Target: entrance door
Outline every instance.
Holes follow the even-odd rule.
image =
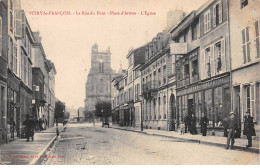
[[[191,119],[192,112],[194,114],[193,108],[194,110],[193,103],[193,99],[188,99],[188,115]]]

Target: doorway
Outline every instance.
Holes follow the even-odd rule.
[[[193,99],[188,99],[188,115],[191,119],[192,114],[194,114],[193,108],[194,109]]]

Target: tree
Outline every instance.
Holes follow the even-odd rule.
[[[58,119],[62,119],[63,121],[65,109],[65,104],[63,102],[59,101],[58,100],[55,104],[55,115],[56,125],[58,125]]]
[[[67,110],[64,114],[64,119],[69,119],[70,115],[70,112],[67,112]]]
[[[103,119],[104,117],[106,122],[108,117],[111,117],[112,113],[111,112],[111,104],[110,102],[100,101],[101,102],[97,102],[95,106],[96,110],[95,111],[95,116],[97,117],[101,117]]]

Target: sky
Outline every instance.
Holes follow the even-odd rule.
[[[121,60],[122,64],[122,68],[127,68],[127,61],[126,56],[130,48],[136,48],[144,44],[148,40],[150,42],[155,35],[165,29],[167,24],[167,11],[176,9],[183,10],[187,14],[191,11],[197,9],[208,0],[35,0],[31,1],[27,0],[21,0],[22,4],[22,8],[25,12],[28,20],[31,27],[32,31],[39,31],[42,38],[42,44],[46,53],[46,57],[54,62],[57,71],[55,89],[55,93],[57,98],[62,101],[68,106],[76,108],[80,107],[84,107],[85,91],[85,84],[87,80],[87,76],[90,69],[91,61],[91,48],[93,44],[97,43],[100,50],[104,50],[110,47],[111,53],[111,65],[113,70],[119,70]],[[70,11],[71,15],[33,15],[33,11],[49,13],[60,11],[65,13]],[[132,16],[124,15],[97,15],[98,13],[123,12],[122,11],[138,13]],[[140,15],[140,13],[145,11],[155,13],[155,15]],[[95,15],[82,15],[82,10],[85,13],[92,11]],[[149,36],[145,36],[147,30]],[[76,12],[81,14],[76,16]]]

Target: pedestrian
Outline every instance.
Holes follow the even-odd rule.
[[[28,142],[29,142],[29,138],[32,137],[32,142],[34,139],[34,122],[30,116],[28,115],[26,115],[26,119],[23,123],[24,127],[25,126],[24,130],[25,128],[25,133],[27,141]]]
[[[207,130],[208,119],[204,114],[203,112],[202,115],[200,122],[201,128],[201,132],[203,136],[206,136]]]
[[[248,141],[248,145],[246,145],[247,149],[249,147],[252,147],[252,136],[256,136],[254,125],[253,121],[253,117],[251,117],[249,111],[246,111],[246,115],[244,117],[244,127],[243,134],[247,136]]]
[[[196,123],[197,118],[196,118],[194,114],[192,114],[192,117],[190,119],[190,132],[192,135],[197,134]]]
[[[14,120],[12,116],[10,119],[10,126],[11,138],[14,138],[15,126],[16,125]]]
[[[237,130],[237,121],[235,119],[235,114],[234,112],[230,112],[230,118],[227,123],[227,144],[226,149],[229,149],[230,144],[231,141],[231,147],[230,149],[234,149],[235,137]]]
[[[187,133],[187,131],[190,131],[190,118],[187,114],[184,119],[185,127],[185,133]]]
[[[180,127],[181,135],[184,135],[185,131],[185,124],[182,122],[181,121]]]

